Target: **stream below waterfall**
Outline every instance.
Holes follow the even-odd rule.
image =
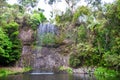
[[[27,73],[15,75],[10,75],[6,77],[1,77],[0,80],[96,80],[94,76],[90,76],[86,74],[76,74],[72,75],[64,73],[65,74],[61,74],[57,73],[55,74],[50,72],[48,73]]]
[[[44,72],[35,71],[32,71],[24,73],[23,74],[9,75],[5,77],[0,77],[0,80],[119,80],[119,78],[111,78],[111,77],[109,78],[107,77],[108,78],[100,76],[95,77],[92,73],[91,75],[89,74],[74,74],[60,73],[55,73],[50,71],[48,72],[42,71]]]

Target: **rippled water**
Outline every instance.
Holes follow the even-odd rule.
[[[0,80],[94,80],[96,79],[92,76],[81,74],[69,75],[71,74],[61,74],[57,73],[59,74],[49,73],[24,73],[26,74],[12,75],[8,75],[10,76],[0,78]]]
[[[74,74],[72,75],[64,73],[57,73],[49,72],[45,73],[47,72],[37,73],[29,72],[31,73],[27,73],[15,75],[10,75],[6,77],[1,77],[0,80],[119,80],[120,78],[107,78],[100,76],[96,78],[95,77],[94,75],[84,74]]]

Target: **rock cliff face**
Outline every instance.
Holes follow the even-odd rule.
[[[61,53],[60,48],[45,47],[42,47],[41,50],[37,50],[36,49],[37,53],[34,53],[34,61],[33,65],[34,63],[33,68],[45,68],[48,69],[46,68],[51,69],[57,68],[64,65],[64,66],[68,66],[68,57],[66,56],[61,55],[60,53],[60,51]]]
[[[22,43],[22,50],[21,57],[17,64],[17,66],[22,67],[29,66],[33,63],[31,62],[33,58],[32,57],[32,49],[31,45],[34,39],[33,34],[34,33],[32,29],[26,29],[28,30],[24,29],[21,29],[20,32],[19,36]]]
[[[26,45],[31,45],[32,41],[33,43],[34,38],[33,33],[35,32],[31,29],[26,29],[28,30],[21,29],[20,32],[19,36],[22,42],[23,46]]]
[[[32,66],[30,67],[37,68],[41,68],[52,69],[57,68],[64,65],[64,66],[68,66],[68,61],[69,57],[68,56],[64,56],[61,54],[63,51],[63,50],[59,45],[56,49],[56,47],[49,46],[51,47],[47,46],[45,48],[45,46],[38,49],[39,48],[32,48],[31,45],[34,40],[33,33],[34,32],[30,29],[26,30],[21,30],[20,33],[20,37],[22,44],[22,51],[21,58],[18,63],[17,65],[21,67]]]

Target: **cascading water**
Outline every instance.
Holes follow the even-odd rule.
[[[57,30],[55,26],[51,24],[40,24],[37,30],[37,45],[40,46],[47,45],[45,46],[54,44],[55,40],[54,37],[55,39],[55,35],[57,32]]]
[[[36,41],[37,45],[37,48],[34,60],[34,64],[33,67],[34,69],[32,73],[31,74],[54,74],[50,71],[53,71],[50,69],[51,65],[51,64],[55,64],[54,59],[52,62],[51,57],[50,53],[51,53],[48,48],[44,48],[42,47],[50,46],[54,45],[55,39],[56,34],[57,36],[57,29],[54,25],[50,24],[41,24],[38,26],[37,33],[37,43]],[[46,69],[43,69],[44,68]],[[47,73],[46,72],[47,70]]]

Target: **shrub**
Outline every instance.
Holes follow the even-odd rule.
[[[4,33],[2,28],[0,28],[0,64],[2,65],[6,65],[11,62],[14,61],[12,54],[12,43],[9,39],[7,35]]]
[[[70,66],[75,68],[81,65],[81,61],[80,60],[75,54],[71,54],[70,56],[69,63]]]
[[[115,77],[119,75],[119,73],[117,71],[108,69],[107,68],[99,67],[95,70],[94,74],[97,76],[101,76],[110,77]]]
[[[19,33],[18,28],[19,27],[17,23],[15,22],[11,22],[7,24],[6,24],[1,28],[0,29],[0,64],[4,66],[11,65],[12,65],[19,59],[21,51],[21,44],[19,39],[18,36]]]
[[[73,72],[72,68],[63,66],[62,65],[59,69],[59,70],[64,71],[65,71],[70,74],[74,73]]]
[[[50,33],[46,33],[48,34],[39,35],[39,43],[42,45],[51,45],[55,43],[55,35]]]

